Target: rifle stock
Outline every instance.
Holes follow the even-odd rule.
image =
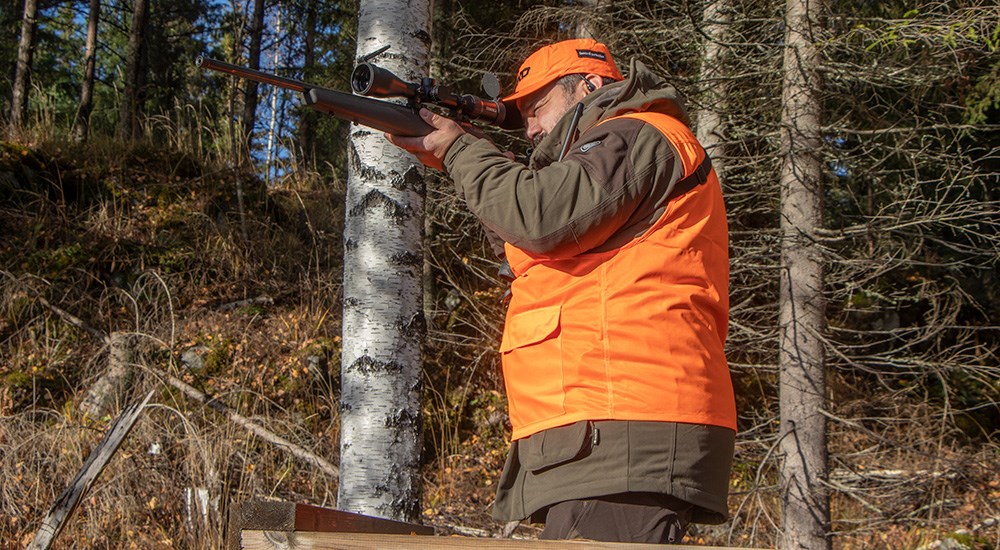
[[[316,87],[304,92],[305,102],[309,107],[331,115],[337,118],[373,128],[387,133],[406,137],[425,136],[434,129],[422,119],[419,114],[409,107],[385,101],[362,97],[324,88]]]
[[[269,84],[302,93],[306,105],[311,108],[338,118],[392,134],[407,137],[422,136],[431,132],[433,128],[425,122],[413,108],[385,101],[350,94],[244,67],[205,57],[197,57],[196,65],[203,68],[225,73],[249,80]]]

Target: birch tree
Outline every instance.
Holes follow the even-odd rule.
[[[421,446],[421,343],[426,329],[422,306],[423,169],[412,156],[386,142],[381,133],[357,125],[352,127],[344,238],[344,288],[341,415],[341,474],[338,506],[345,510],[410,521],[419,517],[419,458]],[[429,1],[369,0],[360,3],[357,53],[360,58],[389,45],[391,49],[373,60],[402,78],[412,81],[427,73],[429,62],[431,11]]]
[[[24,5],[13,87],[10,118],[10,136],[14,137],[21,129],[27,118],[28,100],[32,55],[34,48],[34,35],[37,22],[37,0],[25,0]]]
[[[829,491],[826,485],[827,469],[824,337],[825,303],[823,292],[823,258],[815,237],[822,224],[822,164],[819,156],[820,140],[817,58],[814,34],[820,3],[807,0],[787,0],[783,76],[780,174],[782,255],[779,303],[780,447],[783,459],[780,471],[781,500],[783,504],[781,549],[818,549],[831,547]]]
[[[268,123],[265,153],[265,185],[269,184],[273,168],[273,164],[277,156],[276,148],[278,147],[276,129],[278,118],[278,111],[279,97],[284,90],[276,86],[272,86],[270,92],[270,113]],[[282,36],[283,7],[279,4],[275,12],[273,25],[275,36]],[[272,65],[276,70],[280,66],[281,58],[281,51],[280,44],[275,44],[273,52]]]
[[[579,17],[576,22],[576,29],[575,34],[576,38],[592,38],[601,41],[601,37],[598,30],[594,25],[595,15],[601,8],[602,0],[578,0],[577,4],[579,5],[580,9]]]
[[[78,141],[86,141],[89,131],[90,116],[93,108],[93,94],[95,78],[97,39],[100,14],[100,0],[90,0],[90,6],[88,20],[84,68],[84,76],[81,91],[80,105],[74,129],[74,138]]]

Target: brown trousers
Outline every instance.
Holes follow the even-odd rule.
[[[548,509],[545,520],[545,528],[538,538],[550,540],[578,538],[610,542],[669,544],[680,543],[689,522],[691,505],[670,496],[652,493],[623,493],[593,498],[572,500],[554,504]]]

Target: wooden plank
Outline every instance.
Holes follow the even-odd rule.
[[[74,479],[53,504],[28,548],[30,550],[44,550],[49,548],[83,497],[106,466],[134,425],[154,393],[152,390],[142,401],[133,403],[124,409],[97,446],[90,454],[83,466]]]
[[[419,535],[433,535],[435,531],[432,527],[374,517],[332,509],[302,504],[296,504],[295,515],[295,531],[302,531],[376,533],[406,535],[414,534]]]
[[[662,550],[665,546],[656,544],[617,543],[590,541],[556,541],[524,540],[460,537],[432,537],[362,533],[325,533],[294,531],[277,531],[245,530],[242,534],[242,548],[246,550],[367,550],[375,548],[388,548],[404,550],[453,549],[460,550],[502,549],[519,550]],[[708,548],[723,550],[723,547],[673,545],[668,548],[679,550],[704,550]]]
[[[238,550],[241,544],[240,533],[249,530],[282,532],[301,531],[324,532],[352,532],[369,533],[433,535],[435,531],[431,527],[374,517],[322,507],[281,501],[252,500],[232,505],[229,515],[229,550]]]

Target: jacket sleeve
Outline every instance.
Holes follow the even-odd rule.
[[[562,162],[555,162],[539,169],[531,169],[508,159],[487,140],[464,135],[452,146],[445,158],[445,167],[473,213],[491,230],[507,242],[532,253],[554,257],[569,257],[601,247],[620,231],[642,234],[656,210],[661,211],[674,181],[681,176],[675,173],[674,150],[667,139],[656,129],[636,119],[610,120],[584,132]]]

